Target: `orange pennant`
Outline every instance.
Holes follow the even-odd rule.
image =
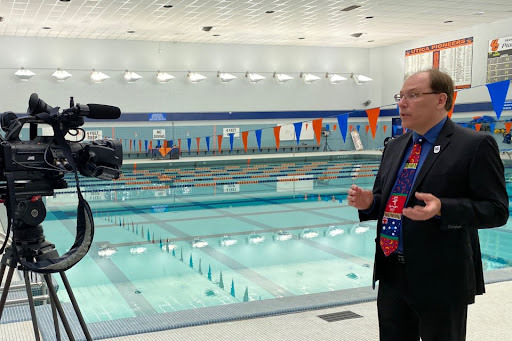
[[[349,125],[349,131],[352,131],[353,129],[353,125]]]
[[[337,126],[335,123],[333,126],[333,131],[336,131],[337,127]]]
[[[386,133],[387,127],[387,125],[383,125],[383,132]]]
[[[141,153],[142,149],[142,140],[139,140],[139,150]]]
[[[454,107],[458,92],[454,92],[453,99],[452,107],[451,108],[447,115],[448,115],[449,118],[451,118],[453,111]]]
[[[221,147],[223,135],[217,135],[218,143],[219,153],[221,153]]]
[[[367,134],[368,134],[370,126],[368,125],[366,125],[365,128]]]
[[[479,124],[475,124],[475,129],[476,131],[480,131],[482,123],[481,125],[481,123]]]
[[[129,149],[131,152],[132,148],[132,139],[130,139],[129,142]]]
[[[281,126],[277,126],[273,128],[276,144],[276,149],[279,149],[280,143],[280,132]]]
[[[512,122],[506,122],[505,124],[506,130],[507,135],[510,131],[512,127]]]
[[[377,126],[377,122],[380,112],[380,108],[378,107],[379,108],[374,108],[366,110],[372,134],[373,139],[375,139],[375,137]]]
[[[243,131],[242,134],[242,139],[244,147],[245,152],[247,153],[248,143],[248,136],[249,132],[247,131]]]
[[[316,139],[318,144],[320,144],[321,138],[322,120],[324,119],[320,118],[312,121],[313,125],[313,129],[315,134]]]

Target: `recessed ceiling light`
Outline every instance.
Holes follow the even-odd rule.
[[[449,23],[453,23],[453,21],[452,20],[448,20],[443,22],[446,24]]]
[[[267,14],[271,14],[276,12],[272,10],[267,11],[265,13]]]
[[[347,12],[361,7],[360,5],[354,5],[341,9],[341,11],[343,11]]]
[[[41,28],[47,30],[51,29],[52,28],[48,26],[44,26],[44,27]]]
[[[300,37],[297,39],[302,40],[306,39],[304,38],[306,37]]]
[[[163,5],[163,8],[171,8],[174,6],[172,5]]]
[[[212,36],[216,37],[220,36],[220,34],[213,34]]]
[[[130,33],[135,33],[135,31],[134,30],[130,30],[126,32],[128,33],[132,34]]]

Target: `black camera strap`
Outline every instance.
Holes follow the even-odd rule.
[[[77,218],[77,227],[75,240],[73,245],[68,252],[56,259],[45,259],[34,262],[29,262],[22,260],[16,255],[20,264],[28,270],[40,273],[53,273],[67,270],[80,261],[88,252],[92,244],[94,233],[94,224],[92,212],[89,205],[82,195],[79,184],[79,180],[75,161],[69,145],[65,139],[57,118],[59,107],[52,109],[49,114],[44,112],[36,115],[39,119],[53,127],[55,141],[61,149],[68,162],[74,171],[78,195]],[[8,222],[10,225],[14,215],[14,209]],[[12,183],[14,191],[14,180]],[[12,210],[14,205],[10,204]],[[11,201],[15,201],[14,197]]]

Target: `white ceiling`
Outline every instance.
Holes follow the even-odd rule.
[[[457,0],[453,1],[433,0],[68,0],[0,0],[0,36],[135,40],[185,42],[282,45],[349,47],[369,47],[384,46],[431,36],[479,24],[510,18],[512,14],[512,0]],[[340,10],[356,4],[362,7],[347,12]],[[214,26],[210,32],[201,30],[205,26]],[[351,37],[355,33],[363,33],[359,38]],[[173,6],[165,9],[164,4]]]

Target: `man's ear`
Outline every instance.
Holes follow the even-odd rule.
[[[439,109],[444,108],[445,104],[446,104],[447,98],[448,97],[446,93],[441,93],[440,95],[439,93],[437,108]]]

